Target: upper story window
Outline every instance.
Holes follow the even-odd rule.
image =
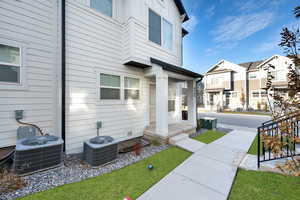
[[[173,38],[173,27],[171,23],[164,19],[163,20],[163,46],[165,49],[172,50]]]
[[[137,100],[140,99],[140,80],[136,78],[125,77],[124,80],[124,84],[125,88],[124,92],[125,94],[125,98],[126,100],[129,99]]]
[[[250,73],[249,78],[252,79],[256,79],[257,77],[257,75],[253,73]]]
[[[151,10],[149,8],[149,40],[159,45],[161,45],[161,17]]]
[[[120,76],[105,74],[101,73],[100,76],[100,99],[103,100],[120,100],[121,94],[121,81]]]
[[[150,9],[149,10],[149,40],[159,45],[160,45],[164,48],[170,50],[172,50],[173,46],[173,25],[168,21],[160,16]]]
[[[21,49],[18,47],[11,46],[0,44],[0,82],[13,83],[20,83],[21,63]]]
[[[90,7],[110,17],[112,17],[113,4],[113,0],[90,0]]]
[[[273,76],[275,81],[285,81],[287,77],[287,75],[285,71],[286,70],[275,70],[277,71],[272,71],[271,74]]]

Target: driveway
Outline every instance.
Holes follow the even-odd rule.
[[[245,127],[253,129],[255,129],[261,125],[262,123],[271,119],[272,118],[268,116],[256,115],[236,114],[217,113],[203,112],[197,114],[200,117],[212,117],[217,118],[218,122],[218,124],[221,124],[235,126]]]

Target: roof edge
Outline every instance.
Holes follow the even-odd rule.
[[[184,74],[183,75],[195,78],[203,78],[203,75],[199,74],[189,70],[185,69],[181,67],[176,66],[162,61],[151,57],[150,58],[151,63],[153,63],[161,66],[164,70],[176,73]]]
[[[185,22],[189,20],[189,17],[185,9],[181,0],[174,0],[175,3],[181,15],[185,15],[184,18],[183,22]]]

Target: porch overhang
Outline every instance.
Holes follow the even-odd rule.
[[[183,68],[181,67],[176,66],[162,61],[151,57],[150,60],[151,63],[156,64],[162,67],[164,70],[180,74],[190,77],[195,78],[203,78],[203,75],[199,74]]]
[[[201,78],[202,80],[203,76],[204,75],[199,74],[189,70],[185,69],[181,67],[176,66],[163,61],[150,57],[150,65],[149,63],[145,63],[139,60],[130,60],[125,62],[124,65],[130,66],[142,69],[146,69],[152,67],[151,63],[152,64],[155,64],[161,67],[163,70],[175,73],[181,75],[185,75],[183,76],[194,78],[192,79]]]

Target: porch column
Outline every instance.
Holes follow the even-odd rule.
[[[224,108],[224,100],[223,95],[224,97],[223,89],[220,93],[221,97],[221,110],[225,109]]]
[[[197,118],[196,117],[197,114],[196,109],[196,99],[195,90],[196,82],[194,81],[187,81],[187,95],[188,113],[188,119],[189,123],[190,123],[196,127],[197,122],[196,121]]]
[[[165,139],[168,135],[168,75],[164,72],[162,71],[156,74],[156,134],[157,134]]]

